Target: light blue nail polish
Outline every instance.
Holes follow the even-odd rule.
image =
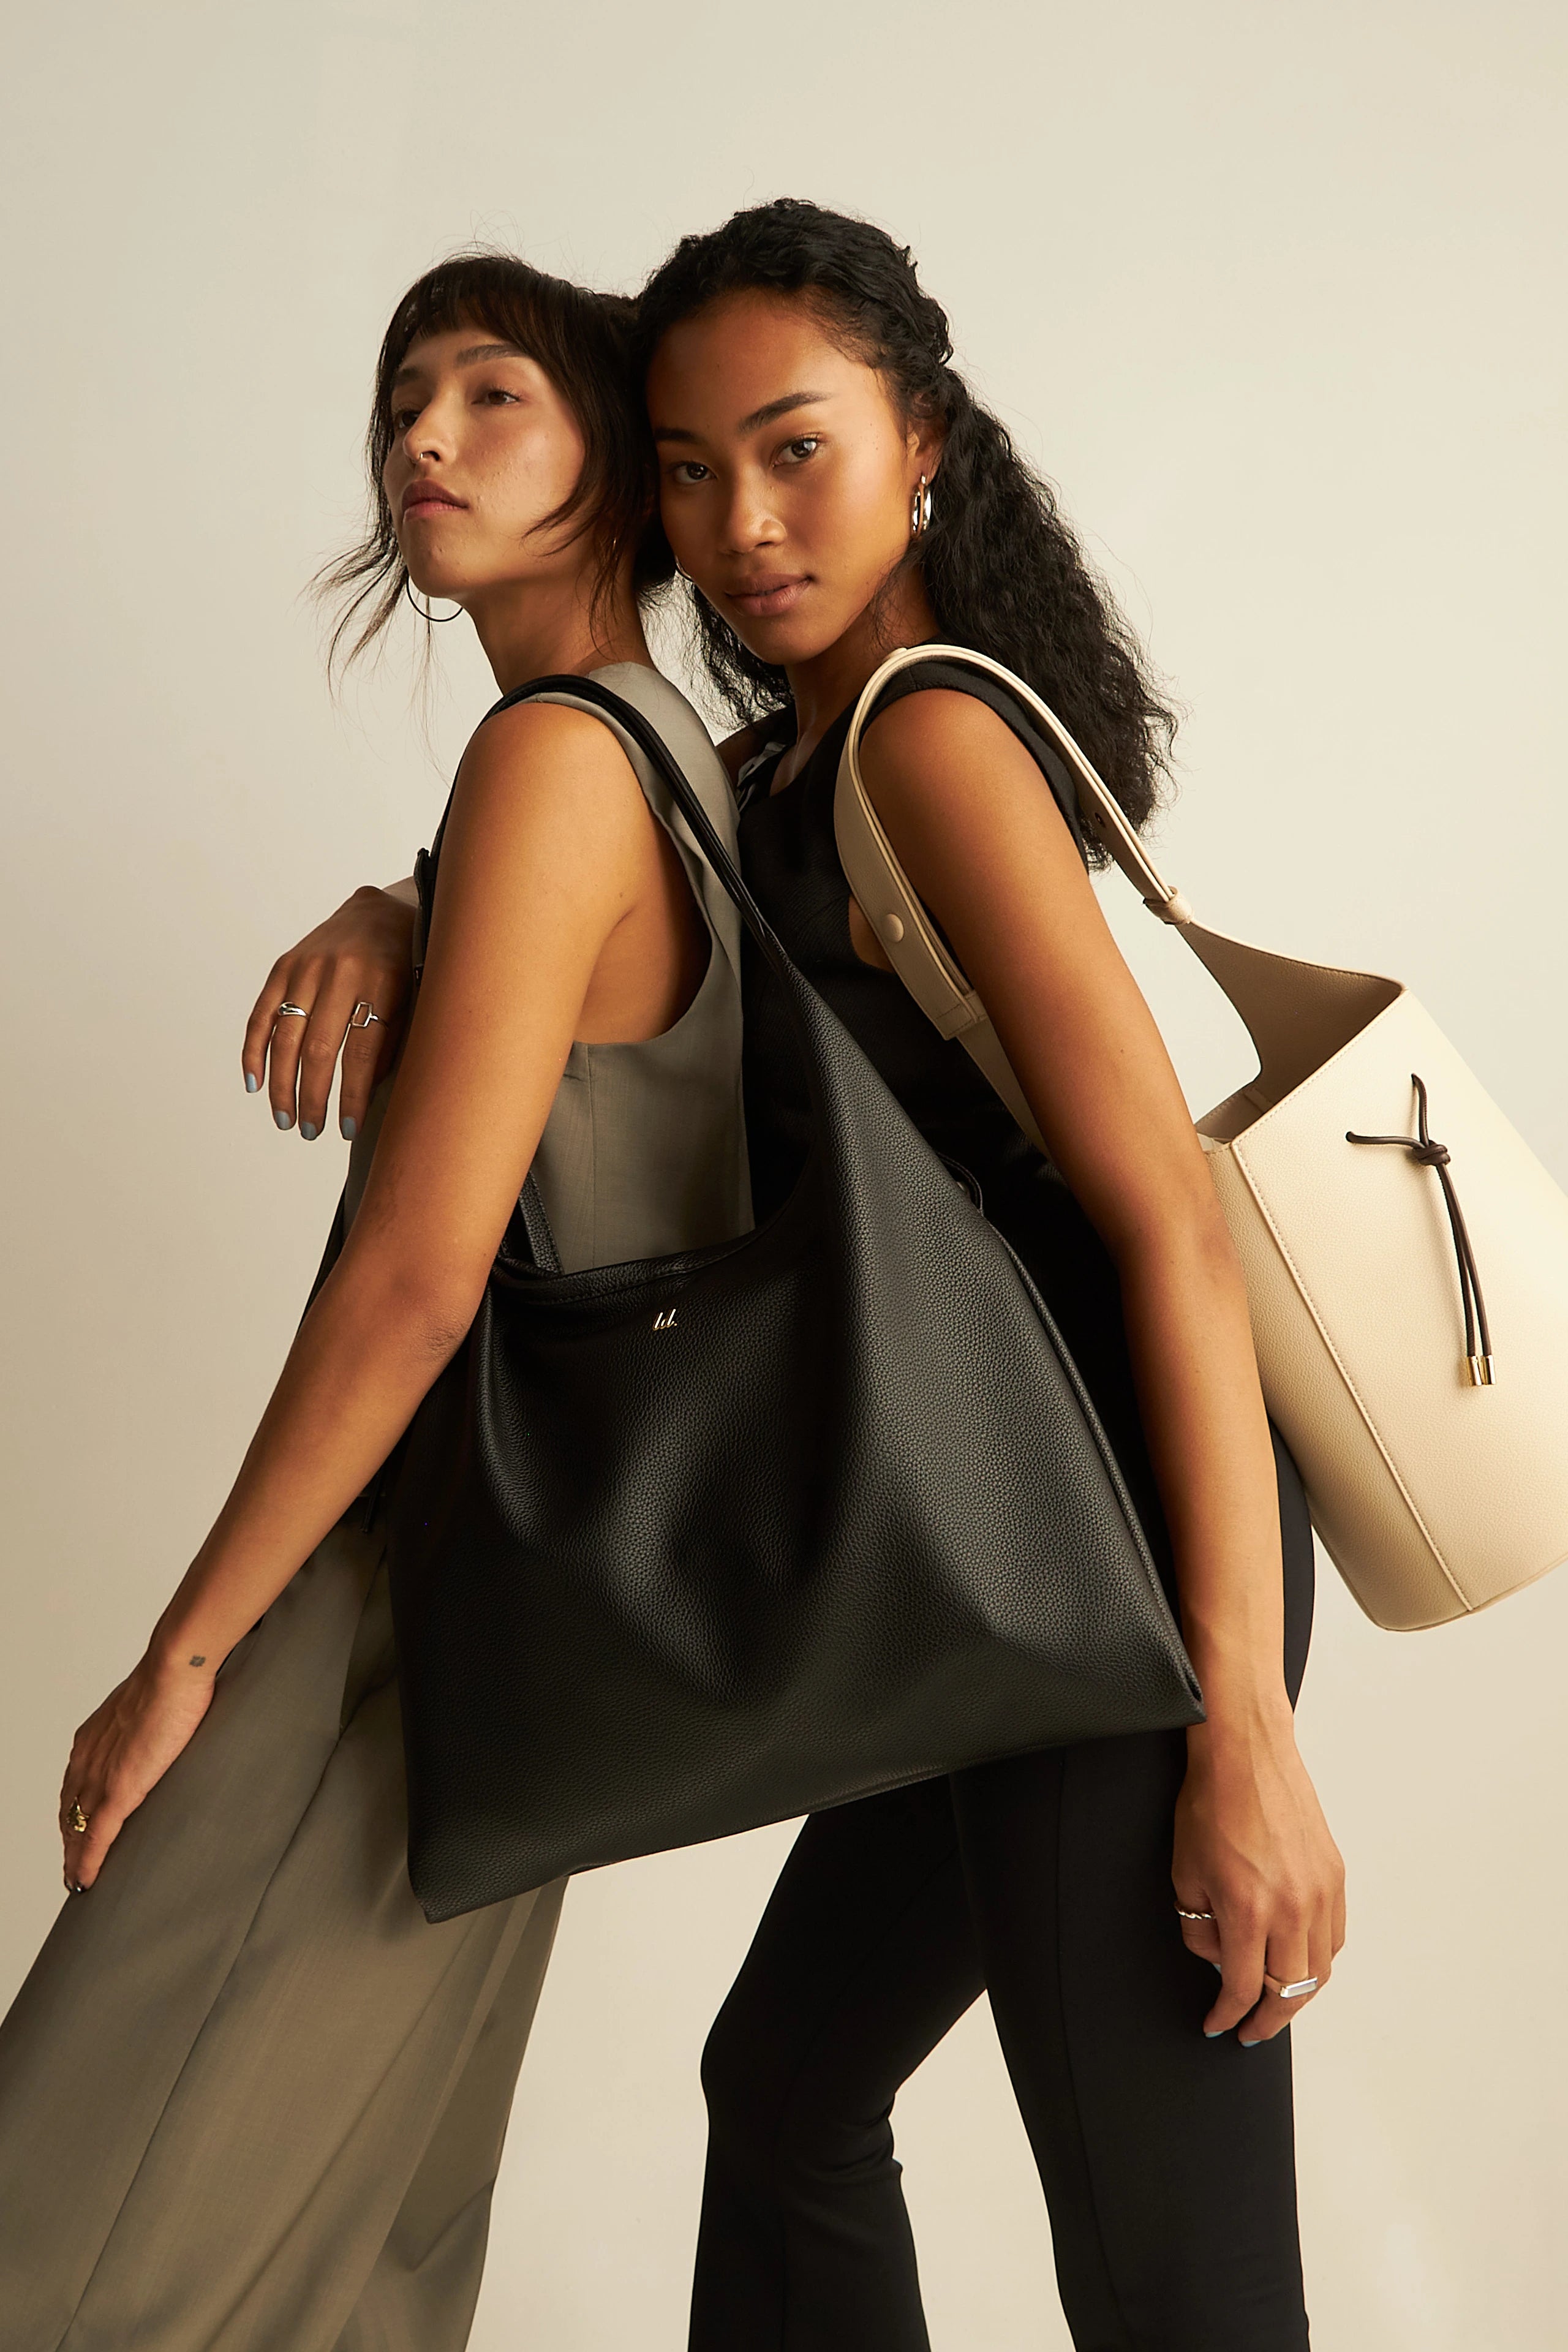
[[[357,1135],[357,1122],[353,1117],[344,1117],[341,1121],[341,1131],[344,1139],[352,1142]]]
[[[1262,2037],[1258,2037],[1250,2041],[1243,2039],[1238,2036],[1238,2042],[1240,2047],[1249,2049],[1253,2047],[1261,2046]]]
[[[245,1077],[246,1091],[252,1096],[259,1090],[259,1080],[253,1073],[246,1073]]]
[[[308,1120],[302,1120],[300,1129],[300,1139],[308,1141],[316,1139],[321,1130],[314,1123]]]
[[[1205,2028],[1205,2037],[1209,2039],[1221,2038],[1226,2030],[1223,2029],[1212,2029]]]
[[[279,1129],[287,1131],[293,1127],[293,1114],[288,1110],[279,1108],[274,1110],[275,1123]]]

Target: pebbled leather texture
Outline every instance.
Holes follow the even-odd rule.
[[[408,1769],[410,1879],[429,1917],[442,1919],[582,1869],[732,1832],[1004,1755],[1202,1719],[1198,1690],[1130,1496],[1077,1370],[1026,1272],[913,1125],[839,1021],[783,952],[652,728],[606,690],[573,679],[574,696],[604,703],[655,761],[788,995],[812,1095],[815,1142],[790,1198],[752,1234],[683,1256],[553,1274],[537,1201],[519,1204],[469,1337],[416,1414],[391,1485],[389,1547]]]

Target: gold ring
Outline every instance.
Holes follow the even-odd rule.
[[[1314,1975],[1284,1984],[1265,1971],[1264,1981],[1267,1988],[1283,2000],[1294,2000],[1305,1998],[1319,1990],[1320,1979]]]
[[[89,1817],[81,1807],[79,1801],[74,1800],[67,1817],[68,1826],[71,1832],[79,1835],[85,1833],[89,1827]]]
[[[1174,1906],[1178,1916],[1183,1919],[1195,1922],[1215,1923],[1215,1916],[1212,1910],[1193,1910],[1185,1909],[1178,1904]]]

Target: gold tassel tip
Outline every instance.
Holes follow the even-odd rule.
[[[1493,1373],[1493,1359],[1489,1356],[1472,1356],[1468,1359],[1471,1386],[1478,1388],[1486,1388],[1494,1385]]]

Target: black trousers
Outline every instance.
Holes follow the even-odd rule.
[[[1233,2033],[1207,2042],[1201,2029],[1218,1979],[1182,1944],[1171,1884],[1173,1811],[1186,1762],[1182,1734],[1101,1740],[970,1770],[816,1815],[804,1826],[704,2054],[710,2134],[694,2289],[691,2352],[926,2352],[928,2340],[889,2116],[897,2090],[985,1989],[1049,2208],[1060,2296],[1078,2352],[1298,2352],[1309,2343],[1298,2242],[1289,2033],[1245,2050]],[[1312,1604],[1312,1542],[1298,1479],[1280,1449],[1289,1685],[1294,1700],[1305,1662]]]

